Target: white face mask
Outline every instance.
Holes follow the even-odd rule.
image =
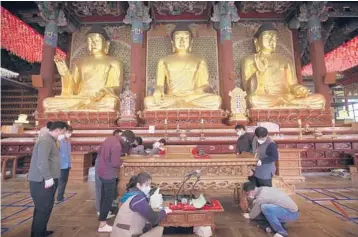
[[[139,189],[142,191],[146,196],[148,196],[151,189],[151,187],[150,186],[146,186]]]
[[[66,138],[70,138],[72,134],[70,133],[66,133],[65,137],[66,135]]]
[[[65,137],[65,135],[61,134],[58,136],[58,140],[63,140]]]
[[[265,143],[266,139],[262,140],[257,140],[258,143],[261,144]]]

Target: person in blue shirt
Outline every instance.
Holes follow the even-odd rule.
[[[60,157],[61,173],[58,183],[57,198],[57,202],[61,202],[64,201],[64,195],[66,187],[68,180],[69,174],[71,167],[71,146],[70,139],[73,130],[72,127],[69,127],[66,133],[58,138],[59,142]]]

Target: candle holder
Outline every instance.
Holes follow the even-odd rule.
[[[164,121],[165,127],[165,139],[168,140],[168,131],[167,133],[168,126],[168,122],[167,117]]]
[[[336,129],[335,123],[335,119],[332,119],[332,125],[333,131],[332,138],[337,138]]]
[[[205,140],[204,127],[204,119],[201,119],[200,124],[201,122],[201,134],[200,139],[201,141]]]
[[[176,132],[179,133],[180,131],[179,121],[177,120]]]
[[[298,119],[297,122],[298,122],[299,130],[299,139],[301,139],[301,141],[303,137],[302,132],[302,123],[301,119]]]

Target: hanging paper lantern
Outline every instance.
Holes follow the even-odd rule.
[[[28,25],[12,14],[7,10],[1,6],[1,47],[7,50],[21,58],[31,63],[38,62],[42,62],[43,43],[44,37]],[[56,57],[62,59],[66,59],[66,53],[57,47],[56,50]]]
[[[341,72],[358,65],[358,36],[356,36],[356,37],[344,44],[338,47],[325,55],[325,62],[327,70],[327,72]],[[302,75],[305,76],[311,76],[313,73],[312,64],[308,64],[302,68]]]

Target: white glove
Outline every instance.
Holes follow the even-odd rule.
[[[262,164],[261,160],[258,160],[257,165],[257,166],[261,166]]]
[[[172,213],[172,210],[170,208],[166,207],[164,209],[166,213],[167,214]]]
[[[51,179],[45,180],[45,187],[46,189],[52,187],[54,185],[54,181],[52,177]]]
[[[250,218],[249,213],[245,213],[243,214],[244,218],[249,219]]]

